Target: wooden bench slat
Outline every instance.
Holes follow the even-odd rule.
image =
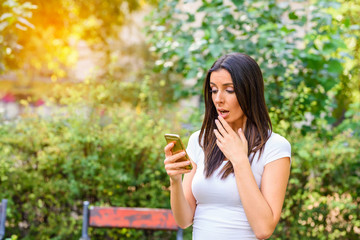
[[[108,207],[91,207],[90,210],[90,217],[89,222],[90,226],[95,227],[130,228],[146,229],[161,230],[177,230],[178,228],[174,218],[170,209],[159,209],[137,208]]]

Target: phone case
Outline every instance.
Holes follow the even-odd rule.
[[[174,146],[172,149],[172,153],[175,154],[181,151],[186,151],[184,146],[181,140],[179,135],[175,134],[165,134],[165,138],[168,144],[172,142],[174,142],[175,145]],[[186,155],[182,158],[177,161],[185,161],[190,160],[189,155],[188,157],[187,152]],[[192,169],[192,165],[191,162],[189,166],[188,164],[185,168],[190,170]]]

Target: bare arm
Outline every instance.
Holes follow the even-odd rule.
[[[290,161],[289,157],[281,158],[274,161],[266,165],[263,172],[261,184],[261,189],[259,189],[253,175],[247,154],[247,141],[241,129],[237,133],[227,124],[225,120],[219,117],[220,122],[216,122],[218,129],[214,131],[217,138],[217,144],[226,157],[230,160],[233,166],[238,190],[247,218],[257,238],[261,239],[265,239],[271,236],[280,218],[283,203],[290,171]]]
[[[262,239],[270,238],[280,218],[281,212],[286,190],[286,188],[290,172],[290,161],[288,156],[277,160],[266,165],[263,174],[261,184],[261,189],[258,188],[247,157],[244,161],[238,161],[236,165],[233,166],[239,194],[248,220],[257,238]]]
[[[192,224],[196,206],[196,202],[191,190],[191,185],[192,179],[196,171],[196,164],[192,162],[193,166],[192,170],[183,169],[183,167],[190,164],[190,161],[182,162],[175,162],[179,159],[184,156],[183,152],[172,155],[171,150],[174,144],[170,143],[164,149],[166,158],[164,162],[166,171],[170,178],[170,189],[171,193],[170,196],[171,208],[176,221],[178,225],[182,228],[186,228]],[[182,174],[185,174],[183,181],[182,179]]]

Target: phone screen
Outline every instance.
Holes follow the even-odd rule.
[[[179,135],[173,134],[165,134],[165,138],[168,144],[172,142],[174,143],[174,147],[172,149],[172,153],[175,154],[182,151],[186,151],[184,146],[181,140]],[[182,158],[177,161],[186,161],[191,159],[189,157],[186,152],[186,155]],[[191,162],[189,166],[188,164],[185,168],[191,170],[192,168]]]

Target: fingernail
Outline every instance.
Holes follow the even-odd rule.
[[[185,156],[186,154],[186,152],[182,152],[182,155]]]
[[[242,128],[238,129],[241,131],[242,131]]]

